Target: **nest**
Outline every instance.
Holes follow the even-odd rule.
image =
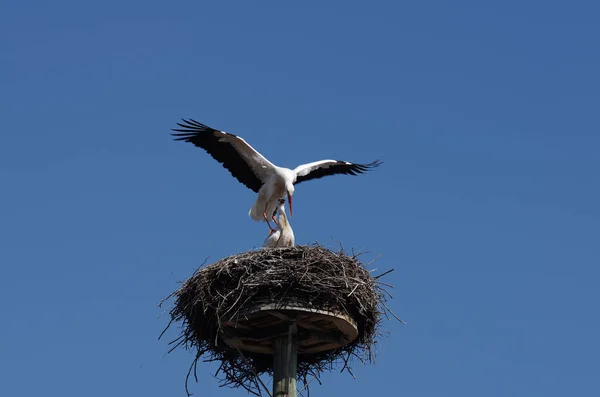
[[[189,369],[185,384],[189,396],[188,383],[191,374],[197,379],[196,371],[198,360],[220,363],[215,375],[221,382],[221,386],[241,387],[256,395],[261,395],[259,374],[272,374],[273,356],[233,349],[222,340],[223,323],[259,302],[292,303],[346,315],[354,320],[359,335],[351,342],[334,350],[298,356],[297,379],[304,384],[306,389],[313,378],[319,380],[321,372],[332,370],[339,364],[342,370],[352,374],[350,365],[353,358],[365,363],[374,361],[374,349],[377,339],[382,333],[380,326],[383,316],[391,315],[400,321],[386,306],[386,298],[391,296],[382,283],[377,279],[393,270],[374,277],[358,260],[359,254],[348,255],[344,251],[334,252],[318,245],[250,251],[229,257],[199,269],[172,294],[164,300],[174,298],[174,305],[170,311],[171,320],[163,333],[175,322],[181,325],[179,336],[171,342],[171,351],[181,346],[195,353],[195,357]]]

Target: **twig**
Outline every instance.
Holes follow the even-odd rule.
[[[248,367],[249,368],[251,369],[256,379],[258,380],[265,390],[270,397],[273,397],[271,393],[269,391],[267,387],[254,370],[253,366],[249,364],[239,348],[236,348],[236,349]]]
[[[379,275],[374,277],[374,279],[378,279],[394,271],[394,269],[391,269]]]
[[[304,382],[305,384],[303,388],[299,390],[298,389],[298,394],[302,393],[317,376],[316,374],[313,374],[312,378],[307,382]]]
[[[408,324],[407,323],[397,316],[383,301],[382,303],[383,305],[390,314],[397,320],[404,324]]]
[[[359,285],[360,284],[356,284],[356,285],[352,290],[347,296],[350,297],[358,287]]]

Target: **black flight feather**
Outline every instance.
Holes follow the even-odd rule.
[[[203,149],[226,168],[238,181],[242,183],[254,192],[258,192],[263,183],[254,173],[251,168],[242,157],[229,142],[220,142],[219,137],[214,135],[214,132],[219,131],[207,126],[192,119],[187,120],[182,119],[183,123],[177,123],[177,125],[183,128],[173,129],[176,133],[171,134],[178,141],[182,141],[189,142]],[[227,134],[236,137],[235,135],[226,133]]]
[[[303,176],[298,176],[295,184],[309,180],[321,178],[327,176],[339,174],[358,175],[377,167],[383,163],[379,160],[366,164],[357,164],[345,162],[346,161],[336,160],[339,162],[328,167],[318,168]]]

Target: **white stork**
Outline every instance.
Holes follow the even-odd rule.
[[[272,230],[262,246],[268,248],[287,247],[293,247],[295,244],[295,239],[293,231],[285,213],[285,199],[278,199],[278,207],[276,211],[278,213],[278,228],[273,231]],[[272,216],[275,217],[275,211]]]
[[[337,160],[322,160],[300,165],[294,169],[290,169],[274,165],[239,136],[211,128],[192,119],[188,120],[182,119],[183,123],[177,123],[180,128],[173,129],[176,133],[171,134],[178,140],[189,142],[203,149],[219,162],[239,181],[258,194],[258,198],[248,214],[256,221],[265,220],[273,232],[266,214],[272,214],[276,209],[278,199],[288,197],[290,210],[292,216],[292,196],[294,192],[294,184],[335,174],[342,174],[357,175],[380,165],[380,160],[367,164],[358,164]]]

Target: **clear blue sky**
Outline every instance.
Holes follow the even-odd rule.
[[[242,136],[275,163],[290,166],[327,157],[364,163],[379,158],[386,163],[368,176],[329,178],[297,186],[292,223],[298,243],[320,242],[381,253],[379,269],[397,269],[386,280],[396,285],[392,307],[409,324],[385,323],[392,335],[381,341],[375,366],[355,366],[356,380],[336,372],[323,376],[324,385],[313,389],[314,395],[497,396],[597,395],[599,372],[600,186],[600,35],[598,2],[514,1],[494,2],[460,1],[199,2],[31,1],[0,4],[0,297],[3,307],[0,331],[0,396],[185,396],[183,381],[192,355],[181,351],[165,357],[167,340],[156,341],[168,319],[156,306],[209,255],[211,261],[261,245],[268,228],[246,216],[255,196],[201,150],[172,140],[168,131],[184,116]],[[201,365],[192,391],[201,396],[244,396],[244,391],[217,388],[214,365]]]

